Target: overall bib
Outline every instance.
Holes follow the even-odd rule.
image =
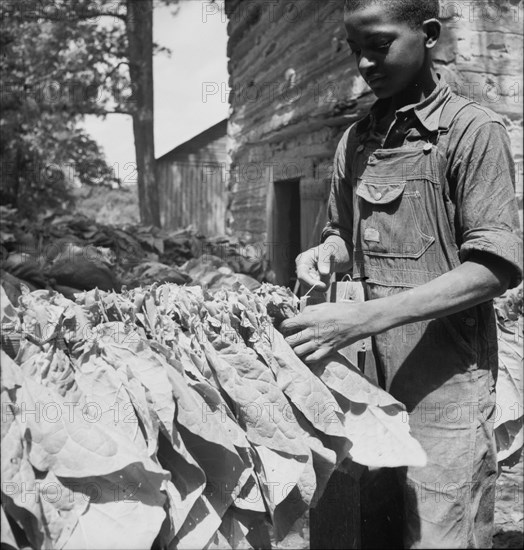
[[[389,330],[373,338],[374,356],[383,385],[393,396],[406,405],[412,434],[417,438],[427,453],[429,463],[423,468],[398,469],[403,505],[403,539],[406,548],[426,548],[491,547],[497,465],[493,428],[495,417],[495,387],[497,363],[497,346],[495,317],[491,301],[444,318],[410,324]],[[426,283],[460,265],[459,246],[454,225],[454,204],[445,172],[445,160],[437,145],[444,137],[454,117],[468,102],[461,97],[444,105],[441,115],[439,131],[396,148],[382,148],[363,143],[359,148],[361,157],[360,175],[354,194],[354,275],[366,280],[368,300],[392,295]]]

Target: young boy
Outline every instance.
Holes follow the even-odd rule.
[[[491,547],[497,462],[493,433],[497,363],[496,324],[491,300],[521,281],[521,248],[517,209],[514,193],[514,171],[508,135],[500,118],[488,109],[455,94],[433,69],[430,54],[440,35],[439,0],[346,0],[344,17],[347,39],[361,74],[378,98],[367,116],[346,130],[337,148],[327,222],[320,245],[301,254],[297,259],[297,274],[304,286],[325,290],[329,272],[349,271],[355,279],[365,281],[367,300],[362,303],[333,303],[314,305],[281,325],[296,353],[309,363],[365,337],[373,336],[373,353],[386,389],[407,406],[411,430],[428,453],[427,467],[400,469],[403,500],[403,535],[405,548],[444,548]]]

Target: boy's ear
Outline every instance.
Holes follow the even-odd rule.
[[[425,34],[425,46],[428,48],[433,48],[436,44],[440,36],[441,28],[441,22],[437,19],[434,18],[424,21],[422,26]]]

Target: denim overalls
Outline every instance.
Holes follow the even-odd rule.
[[[411,324],[389,330],[373,338],[374,356],[386,390],[406,405],[412,434],[420,441],[428,456],[428,465],[423,468],[408,468],[399,470],[403,492],[404,512],[404,545],[408,548],[491,547],[492,526],[497,466],[493,427],[495,412],[495,384],[497,364],[496,326],[493,305],[489,302],[444,318]],[[445,173],[445,160],[436,144],[445,137],[452,120],[469,101],[454,96],[441,109],[439,131],[390,149],[380,147],[363,137],[354,162],[359,178],[354,193],[354,258],[353,275],[366,280],[367,299],[381,298],[424,284],[460,265],[453,220],[454,207]]]

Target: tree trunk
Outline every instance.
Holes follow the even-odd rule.
[[[160,227],[159,193],[155,172],[154,128],[153,69],[153,0],[127,0],[127,12],[126,29],[128,41],[130,76],[133,93],[131,101],[137,168],[137,181],[140,217],[142,223]]]

